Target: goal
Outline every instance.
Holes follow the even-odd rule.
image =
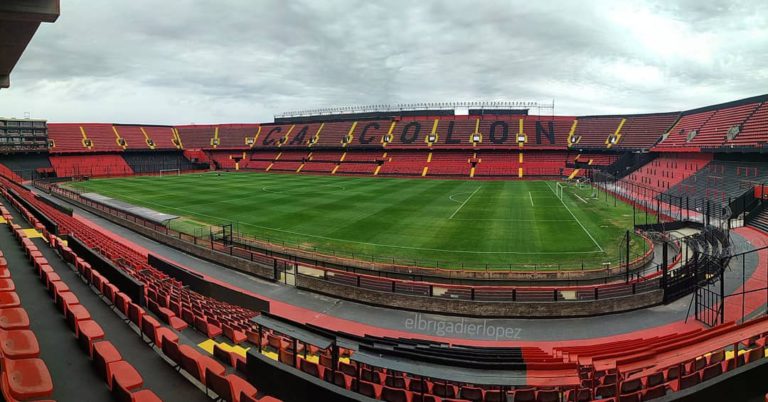
[[[564,186],[559,182],[557,182],[556,184],[555,191],[556,189],[555,194],[558,199],[562,200],[565,186]]]
[[[180,169],[163,169],[159,171],[159,175],[162,177],[163,176],[179,176],[180,174]]]

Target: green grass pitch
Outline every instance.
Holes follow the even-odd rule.
[[[632,207],[601,195],[596,199],[590,198],[592,190],[566,185],[562,200],[555,196],[556,181],[486,181],[343,177],[253,173],[206,173],[175,176],[98,179],[70,184],[77,188],[182,217],[172,222],[171,227],[189,233],[209,233],[208,225],[235,224],[237,230],[249,236],[330,254],[343,255],[363,259],[450,268],[497,269],[530,269],[534,263],[541,269],[595,268],[605,261],[618,262],[624,232],[632,227]],[[642,254],[645,243],[632,237],[632,257]]]

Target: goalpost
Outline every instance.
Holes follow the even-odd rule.
[[[563,186],[560,182],[556,182],[556,185],[555,190],[556,188],[555,194],[558,199],[562,200],[563,196],[563,193],[565,186]]]
[[[159,172],[159,176],[179,176],[180,174],[180,169],[161,169]]]

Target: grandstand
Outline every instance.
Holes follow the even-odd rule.
[[[765,401],[768,363],[768,94],[687,110],[581,116],[555,115],[554,105],[532,102],[456,102],[360,106],[283,113],[266,122],[172,125],[106,122],[60,123],[37,119],[0,118],[0,392],[6,401],[236,401],[538,402]],[[57,20],[59,1],[12,2],[0,4],[4,37],[0,61],[0,87],[8,87],[10,72],[40,23]]]
[[[137,331],[164,358],[221,397],[297,400],[319,394],[335,400],[423,400],[642,401],[716,388],[760,370],[765,352],[765,319],[724,305],[725,292],[713,303],[695,302],[696,318],[708,324],[573,343],[477,343],[411,334],[392,336],[372,328],[352,331],[350,326],[312,323],[270,308],[268,298],[249,296],[235,284],[210,285],[218,282],[166,258],[141,253],[70,213],[81,208],[186,252],[296,288],[375,305],[438,313],[448,312],[487,317],[586,316],[681,302],[724,281],[720,267],[734,257],[732,235],[749,244],[754,273],[764,269],[768,221],[761,190],[768,180],[768,169],[760,153],[768,135],[764,130],[765,95],[684,112],[576,117],[489,114],[464,116],[417,114],[386,120],[376,115],[332,121],[321,116],[283,117],[279,123],[170,126],[107,124],[47,123],[48,150],[27,155],[9,151],[0,157],[4,203],[3,215],[66,316],[73,317],[71,327],[97,366],[96,372],[114,392],[162,398],[168,387],[153,381],[135,382],[159,370],[127,357],[114,341],[105,341],[101,326],[122,319],[134,323],[109,332]],[[539,242],[516,238],[519,249],[503,246],[511,237],[496,223],[512,219],[523,233],[538,233],[553,245],[607,249],[596,259],[540,255],[526,259],[497,252],[545,250]],[[376,249],[370,236],[366,248],[336,242],[349,213],[335,206],[353,203],[371,216],[348,240],[361,239],[374,221],[389,244],[400,244],[398,255]],[[442,250],[440,243],[408,228],[438,224],[443,202],[435,199],[436,186],[446,186],[450,219],[457,218],[453,239],[442,229],[432,229],[461,253],[491,247],[476,255],[437,251],[432,258],[421,243]],[[38,378],[39,395],[55,395],[58,372],[39,358],[24,368]],[[221,202],[233,205],[260,205],[260,218],[211,219],[211,205]],[[614,232],[603,232],[606,220],[624,216],[617,228],[635,227],[642,236],[618,248]],[[95,321],[93,313],[104,305],[89,303],[87,310],[67,307],[97,295],[117,312]],[[169,221],[120,208],[127,202],[172,217]],[[263,378],[266,374],[297,384],[289,393]],[[173,180],[164,176],[212,171],[245,173],[231,176],[185,175]],[[18,184],[28,180],[56,197],[36,195]],[[279,224],[301,229],[298,238],[268,228]],[[461,234],[485,231],[493,236],[474,243]],[[312,196],[320,204],[310,209],[290,210]],[[409,216],[413,203],[430,206],[438,215],[424,211]],[[27,242],[31,232],[40,233],[52,246]],[[259,230],[227,226],[233,220],[254,223]],[[404,204],[380,190],[397,187]],[[569,212],[583,230],[568,232]],[[78,283],[55,284],[67,271]],[[199,349],[190,339],[210,339],[211,345]],[[333,237],[311,228],[337,227]],[[699,269],[715,281],[696,282]],[[473,186],[483,180],[503,180],[498,185]],[[506,212],[503,203],[512,201],[519,210]],[[374,218],[374,209],[383,207],[386,218]],[[617,258],[605,266],[597,266],[600,259]],[[328,222],[313,215],[327,210]],[[40,257],[32,251],[53,246]],[[546,220],[558,221],[548,233]],[[177,207],[152,200],[167,199]]]

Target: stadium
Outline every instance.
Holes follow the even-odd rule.
[[[768,401],[768,207],[768,98],[767,94],[640,113],[561,114],[552,101],[457,101],[363,105],[279,112],[265,122],[196,124],[121,123],[120,111],[113,111],[114,122],[60,122],[28,118],[0,118],[0,308],[0,387],[4,401],[269,401],[515,402]],[[58,0],[32,2],[10,1],[0,6],[0,20],[9,32],[0,63],[0,84],[8,89],[10,74],[41,23],[54,23],[61,12]]]

